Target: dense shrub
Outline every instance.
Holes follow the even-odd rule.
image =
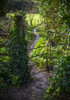
[[[10,73],[8,68],[4,66],[7,66],[3,64],[0,64],[0,100],[5,100],[3,99],[7,100],[8,99],[7,88],[8,90],[8,85],[10,81]]]
[[[52,59],[54,63],[53,66],[54,67],[53,76],[50,80],[50,85],[47,91],[46,90],[47,94],[46,96],[45,94],[45,98],[46,98],[50,100],[60,100],[64,99],[65,100],[70,99],[68,94],[70,93],[69,89],[70,85],[70,77],[69,79],[70,73],[70,55],[69,57],[70,53],[70,14],[69,12],[70,8],[70,4],[69,0],[39,0],[39,8],[42,15],[44,16],[46,24],[46,30],[54,32],[54,33],[51,38],[50,33],[48,36],[49,40],[50,38],[50,43],[52,46],[51,61]],[[57,99],[53,98],[56,96],[58,96],[61,98]],[[63,56],[67,56],[66,58]],[[55,52],[53,51],[54,49],[55,51]]]
[[[63,60],[61,60],[61,62],[58,67],[55,68],[53,72],[53,76],[50,80],[50,85],[47,91],[46,90],[47,95],[45,95],[45,98],[49,98],[51,100],[50,97],[52,96],[54,98],[56,96],[60,97],[60,99],[61,100],[62,97],[63,99],[66,95],[66,97],[70,94],[70,88],[69,90],[70,84],[70,77],[69,79],[70,73],[70,56],[66,56],[68,57],[63,58]],[[61,96],[59,95],[62,94]],[[66,100],[68,99],[64,99]],[[49,97],[49,95],[50,95],[50,96]],[[53,100],[54,100],[54,99],[53,98]]]

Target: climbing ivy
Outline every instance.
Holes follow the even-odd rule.
[[[70,10],[70,4],[69,0],[39,0],[39,8],[41,15],[43,15],[45,19],[46,28],[45,29],[51,33],[53,32],[53,35],[49,34],[50,43],[52,51],[51,54],[51,60],[55,61],[54,62],[53,67],[54,70],[53,71],[52,78],[50,80],[50,85],[47,91],[46,91],[47,93],[45,95],[45,99],[53,100],[56,98],[53,98],[58,96],[58,98],[59,100],[64,99],[64,96],[65,98],[65,100],[68,100],[68,98],[70,99],[68,94],[70,93],[69,89],[70,79],[69,81],[70,67],[70,55],[69,57],[70,53],[70,12],[69,14]],[[57,63],[56,65],[56,60],[58,57]],[[46,34],[48,35],[47,31]],[[54,49],[55,51],[55,52],[53,51]],[[62,95],[59,94],[63,93],[62,94]],[[66,98],[65,96],[63,95],[66,95]]]
[[[14,21],[14,24],[10,32],[10,38],[8,47],[9,57],[10,57],[9,62],[9,68],[12,73],[12,77],[14,78],[12,78],[14,82],[13,83],[20,81],[24,82],[24,83],[29,81],[30,75],[30,69],[28,65],[28,61],[27,50],[27,43],[25,39],[23,37],[23,36],[20,35],[20,32],[19,34],[17,30],[17,26]],[[15,16],[14,19],[15,20],[16,20]],[[24,30],[24,26],[23,24],[23,28]],[[23,43],[23,38],[24,40],[24,41]]]
[[[52,100],[56,99],[54,98],[59,98],[59,100],[62,100],[60,99],[64,98],[64,100],[68,100],[70,92],[69,90],[70,84],[70,77],[69,79],[70,71],[70,56],[68,56],[64,58],[59,62],[62,62],[58,65],[59,66],[54,69],[53,77],[51,78],[50,79],[50,85],[48,89],[47,91],[46,89],[46,93],[45,97],[44,95],[45,99],[49,98],[49,100],[51,100],[52,97]]]

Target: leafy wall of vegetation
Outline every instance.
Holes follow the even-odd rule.
[[[63,96],[66,95],[66,96],[65,100],[66,100],[70,97],[67,97],[67,96],[70,92],[68,88],[69,88],[69,83],[70,85],[69,81],[70,81],[69,79],[70,71],[69,72],[70,66],[70,60],[69,62],[70,56],[69,57],[70,53],[70,34],[69,29],[70,31],[70,22],[69,24],[70,15],[69,10],[70,2],[66,0],[59,1],[61,0],[39,0],[39,8],[42,15],[44,16],[45,20],[46,27],[47,39],[49,38],[50,42],[51,50],[52,48],[51,56],[51,60],[55,61],[54,62],[54,64],[52,64],[54,69],[53,72],[54,73],[52,78],[52,82],[50,79],[50,83],[51,81],[49,88],[51,88],[47,90],[47,93],[50,93],[50,96],[49,94],[47,95],[46,93],[45,98],[45,99],[48,98],[50,100],[53,98],[53,100],[56,95],[58,96],[60,100],[65,97]],[[62,96],[59,95],[62,93]],[[58,59],[57,61],[55,60]]]

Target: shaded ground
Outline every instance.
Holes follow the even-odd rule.
[[[32,69],[31,74],[33,78],[33,81],[31,82],[27,85],[26,85],[23,87],[18,88],[10,87],[9,92],[9,100],[44,100],[43,95],[45,90],[48,88],[49,84],[48,77],[49,79],[49,73],[45,71],[42,71],[42,69],[38,68],[34,65]],[[36,29],[35,27],[34,32],[36,35],[36,39],[33,44],[32,44],[30,48],[34,48],[34,47],[36,43],[39,39],[39,36],[36,31],[37,27]],[[29,53],[30,56],[31,52],[31,50]],[[29,63],[32,65],[32,62]]]
[[[34,75],[33,74],[34,80],[32,82],[25,86],[20,88],[11,88],[9,94],[10,98],[11,96],[10,100],[44,100],[43,95],[43,94],[46,88],[47,89],[49,85],[49,83],[48,79],[49,75],[48,72],[42,71],[39,69],[38,69],[35,67],[32,71],[32,72]]]

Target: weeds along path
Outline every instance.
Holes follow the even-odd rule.
[[[31,94],[32,94],[31,99],[27,99],[30,100],[44,100],[44,99],[43,95],[45,90],[49,87],[49,83],[48,79],[49,77],[49,73],[47,71],[43,71],[42,69],[35,66],[34,63],[30,62],[31,64],[32,66],[33,64],[33,67],[31,71],[31,74],[34,79],[33,83],[34,81],[34,83],[31,84],[31,91],[32,89]],[[39,38],[39,34],[37,32],[38,27],[37,27],[33,30],[35,35],[36,35],[36,39],[32,45],[31,44],[30,49],[34,48],[35,44],[38,42]],[[29,52],[29,56],[31,54],[32,50]],[[42,26],[42,25],[41,24],[41,26]]]
[[[49,84],[48,77],[49,79],[49,73],[46,71],[41,70],[43,69],[38,68],[34,65],[31,71],[31,74],[33,78],[33,81],[32,81],[26,85],[19,88],[11,87],[10,86],[9,93],[10,100],[44,100],[44,99],[43,95],[46,89],[48,88]],[[39,39],[39,36],[36,31],[38,27],[34,29],[34,34],[36,35],[36,39],[32,45],[31,44],[30,48],[34,48],[34,47],[36,43]],[[31,54],[32,50],[29,52],[29,56]],[[31,64],[32,65],[33,65],[32,61]]]

